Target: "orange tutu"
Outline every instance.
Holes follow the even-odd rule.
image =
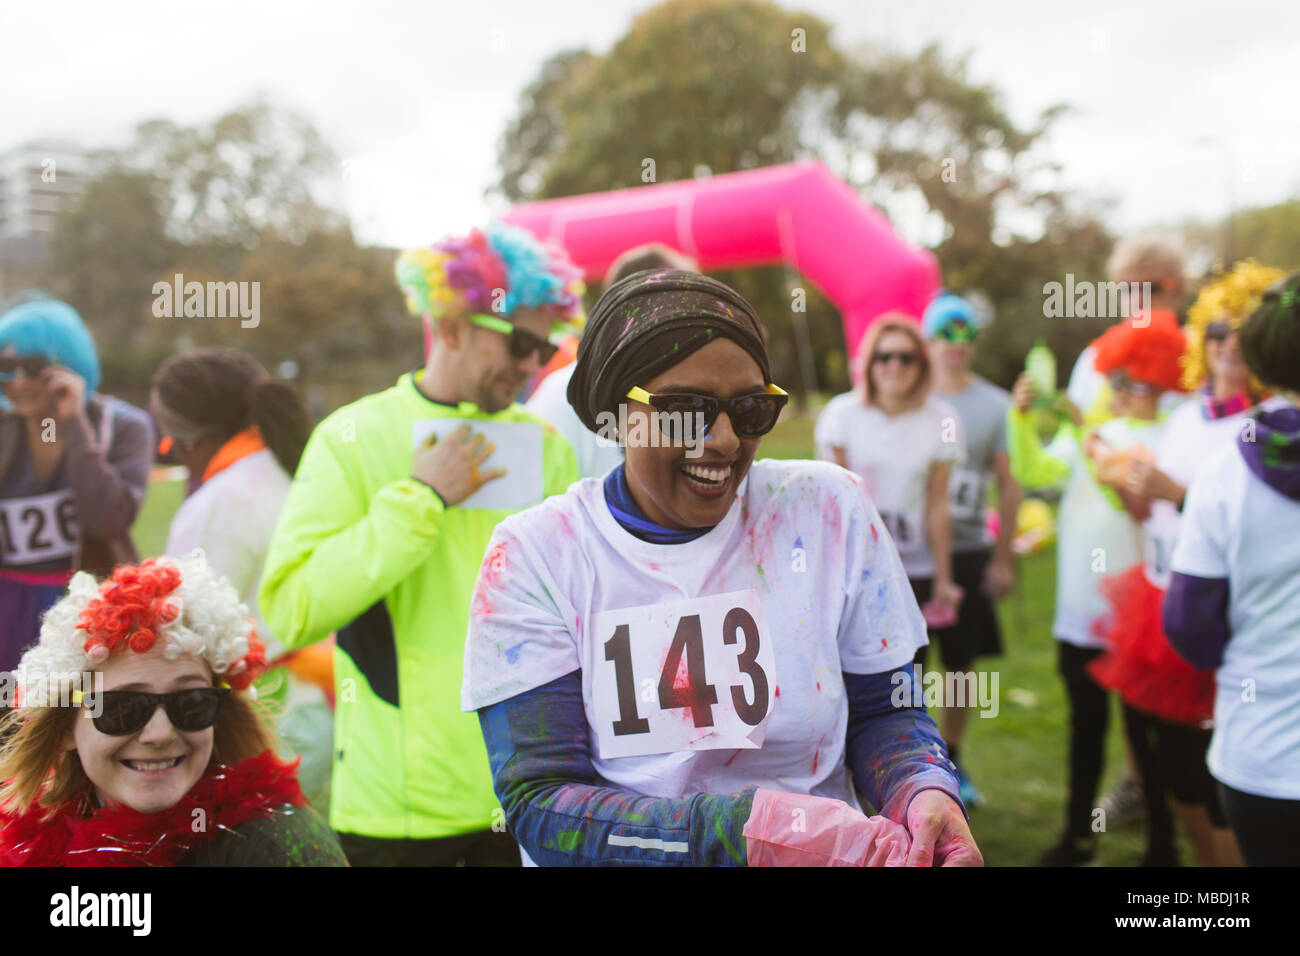
[[[1102,591],[1114,610],[1104,633],[1112,648],[1089,665],[1089,672],[1100,685],[1119,693],[1130,706],[1173,723],[1197,726],[1212,717],[1215,692],[1214,671],[1197,671],[1175,652],[1163,630],[1162,621],[1163,591],[1149,582],[1141,565],[1137,565],[1101,583]]]

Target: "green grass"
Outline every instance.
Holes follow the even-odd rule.
[[[1057,840],[1063,825],[1066,778],[1066,705],[1063,686],[1056,672],[1056,644],[1050,632],[1055,590],[1055,554],[1050,550],[1020,559],[1018,590],[999,607],[1006,653],[1001,659],[984,661],[983,666],[999,673],[999,711],[995,718],[972,717],[963,748],[963,762],[985,799],[984,806],[972,812],[971,827],[988,865],[1029,865]],[[165,545],[168,522],[183,498],[183,483],[165,482],[151,485],[133,533],[142,557],[160,553]],[[763,440],[758,454],[766,458],[804,458],[812,456],[813,418],[789,414]],[[1141,827],[1101,834],[1098,861],[1104,865],[1137,865],[1143,848]],[[1118,781],[1125,766],[1119,708],[1114,705],[1107,745],[1107,767],[1098,799]],[[1180,849],[1184,862],[1194,861],[1190,848],[1184,840]]]
[[[166,545],[169,523],[184,498],[185,484],[180,481],[160,481],[150,483],[139,515],[132,529],[132,538],[142,558],[161,554]]]

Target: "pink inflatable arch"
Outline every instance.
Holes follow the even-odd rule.
[[[939,266],[931,253],[903,242],[884,217],[817,161],[806,161],[710,177],[536,202],[516,206],[503,218],[565,248],[590,282],[598,282],[618,255],[640,243],[659,242],[694,257],[704,271],[786,262],[815,284],[840,309],[850,354],[856,354],[866,327],[881,313],[897,310],[918,318],[939,287]]]

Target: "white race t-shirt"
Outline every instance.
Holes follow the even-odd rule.
[[[1100,623],[1111,614],[1111,606],[1100,588],[1104,578],[1123,572],[1141,560],[1141,528],[1126,511],[1115,506],[1094,477],[1074,432],[1063,430],[1044,451],[1071,467],[1058,511],[1057,599],[1052,633],[1059,639],[1080,647],[1106,647],[1106,641],[1097,633]],[[1139,444],[1151,448],[1159,439],[1162,423],[1113,418],[1097,428],[1098,435],[1117,450]]]
[[[856,476],[820,461],[755,461],[724,521],[703,536],[684,544],[652,544],[627,533],[609,513],[600,479],[583,479],[563,494],[504,520],[495,531],[474,590],[465,657],[462,709],[477,710],[580,670],[595,770],[613,784],[650,796],[675,797],[694,792],[731,793],[753,784],[856,803],[844,758],[848,708],[842,675],[885,673],[907,664],[927,640],[925,626],[892,542]]]
[[[584,425],[568,401],[567,389],[577,363],[571,363],[552,372],[541,382],[525,404],[527,410],[549,422],[568,439],[574,450],[581,477],[602,477],[624,461],[623,450],[614,442],[604,443]]]
[[[964,441],[958,413],[948,402],[930,395],[921,407],[890,417],[876,407],[864,405],[860,392],[850,392],[835,397],[826,405],[816,423],[814,436],[820,458],[833,461],[831,446],[844,447],[848,468],[864,480],[867,492],[890,531],[909,578],[925,578],[934,575],[934,565],[926,533],[925,508],[930,466],[940,463],[960,463],[964,458]]]
[[[1203,462],[1225,444],[1235,439],[1246,416],[1246,411],[1212,420],[1207,419],[1202,409],[1203,401],[1199,398],[1181,405],[1170,415],[1156,452],[1155,467],[1184,487],[1188,487]],[[1179,533],[1181,515],[1176,506],[1165,499],[1152,502],[1151,515],[1144,525],[1144,568],[1147,579],[1158,588],[1167,590],[1171,575],[1170,562]]]
[[[182,503],[172,521],[165,553],[175,557],[185,556],[197,547],[203,549],[208,563],[216,573],[229,579],[254,618],[259,637],[267,646],[267,660],[285,652],[260,614],[257,595],[267,551],[290,487],[290,478],[281,467],[270,450],[264,449],[238,460],[209,479]]]
[[[1176,573],[1228,580],[1230,637],[1216,676],[1215,726],[1207,761],[1213,776],[1231,787],[1255,795],[1288,800],[1300,800],[1300,502],[1287,498],[1255,476],[1248,468],[1235,441],[1215,453],[1197,472],[1186,498],[1180,535],[1171,564]]]

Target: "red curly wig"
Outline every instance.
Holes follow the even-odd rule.
[[[89,602],[79,616],[77,628],[89,633],[83,649],[91,660],[105,660],[112,653],[128,647],[139,654],[147,651],[155,644],[158,628],[178,617],[179,609],[166,598],[181,585],[181,573],[175,565],[159,564],[152,558],[137,566],[121,566],[100,587],[99,596]]]
[[[127,649],[139,653],[148,652],[157,642],[160,630],[180,617],[181,609],[172,597],[182,583],[182,571],[173,563],[147,559],[137,566],[121,566],[99,586],[98,595],[88,602],[77,618],[76,629],[88,634],[82,649],[87,658],[97,664],[106,661],[114,653]],[[252,629],[249,638],[247,655],[234,663],[220,676],[236,690],[244,690],[266,669],[265,646]]]
[[[1150,314],[1151,320],[1146,326],[1137,326],[1131,321],[1123,321],[1112,327],[1092,343],[1095,351],[1095,369],[1105,375],[1121,369],[1134,380],[1150,384],[1167,391],[1179,389],[1182,375],[1180,360],[1186,346],[1186,339],[1173,314],[1154,309]]]

